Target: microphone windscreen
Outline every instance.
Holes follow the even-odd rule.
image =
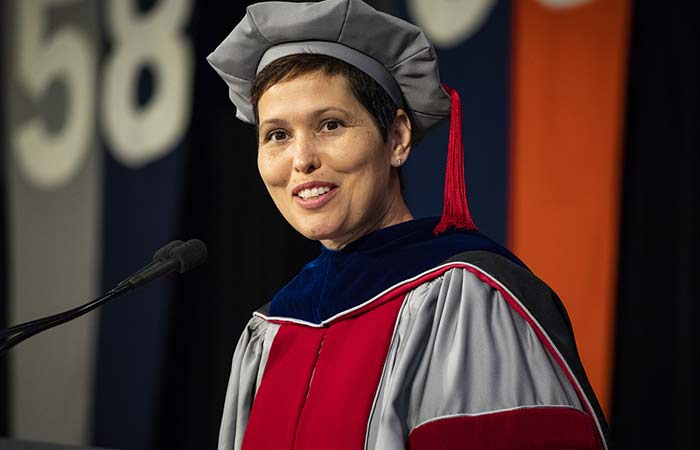
[[[208,254],[206,246],[200,239],[192,239],[174,248],[171,253],[171,257],[175,259],[179,262],[178,272],[183,273],[205,262]]]
[[[154,262],[163,261],[171,257],[171,253],[173,249],[183,244],[183,240],[174,240],[161,248],[154,253],[153,260]]]

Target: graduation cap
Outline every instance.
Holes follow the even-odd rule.
[[[413,141],[417,142],[431,129],[450,116],[450,128],[442,219],[435,229],[436,235],[450,228],[476,230],[467,205],[464,177],[464,162],[461,126],[461,102],[457,92],[440,81],[435,51],[422,29],[401,19],[376,10],[360,0],[327,0],[314,3],[300,3],[272,1],[253,4],[247,8],[247,14],[217,48],[206,59],[228,85],[230,98],[236,107],[236,117],[254,125],[256,120],[249,92],[257,74],[268,64],[277,59],[293,54],[308,53],[321,54],[337,58],[363,71],[383,87],[398,107],[404,109],[411,117],[413,125]]]

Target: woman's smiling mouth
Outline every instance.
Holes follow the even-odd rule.
[[[321,207],[331,200],[336,194],[338,190],[336,186],[331,186],[327,185],[321,186],[316,185],[316,186],[298,190],[294,195],[295,203],[305,209],[313,209]]]
[[[298,196],[304,199],[308,199],[322,195],[330,191],[332,188],[323,186],[316,188],[317,187],[312,188],[308,188],[303,190],[298,193]]]

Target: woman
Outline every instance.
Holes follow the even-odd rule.
[[[373,9],[359,0],[329,0],[317,3],[260,3],[249,7],[247,15],[208,59],[228,85],[239,119],[258,125],[258,170],[279,211],[299,233],[322,244],[322,252],[268,303],[254,314],[236,347],[221,428],[219,449],[378,449],[557,448],[606,449],[606,424],[578,358],[568,318],[556,295],[512,254],[476,231],[467,209],[464,194],[458,95],[439,82],[434,50],[419,28]],[[445,209],[442,219],[414,219],[402,198],[400,168],[408,158],[413,144],[452,111]]]

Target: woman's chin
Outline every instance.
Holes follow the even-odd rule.
[[[317,241],[328,240],[333,240],[333,236],[338,236],[339,232],[338,227],[326,223],[320,224],[301,224],[296,228],[300,233],[308,239]]]

